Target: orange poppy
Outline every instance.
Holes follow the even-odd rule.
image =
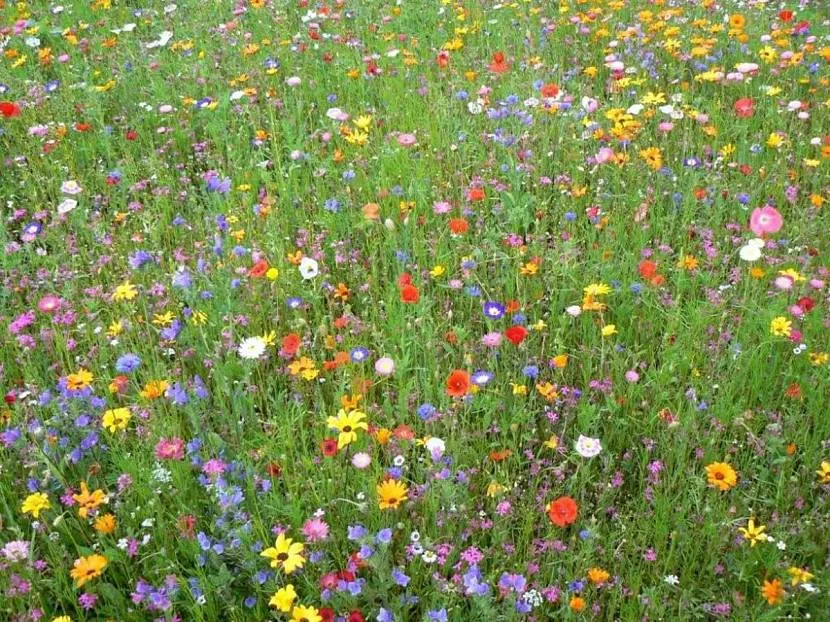
[[[503,52],[497,52],[492,56],[492,61],[489,66],[489,71],[500,74],[509,71],[510,67],[506,61]]]
[[[574,499],[568,496],[562,496],[553,501],[548,508],[548,516],[552,523],[559,527],[567,527],[575,522],[578,514],[578,504]]]
[[[447,394],[453,397],[463,397],[469,391],[470,385],[470,376],[465,370],[455,369],[449,376],[446,383],[446,390]]]

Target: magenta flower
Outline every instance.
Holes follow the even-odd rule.
[[[770,233],[775,233],[779,231],[783,224],[783,219],[780,213],[774,208],[770,206],[755,209],[751,214],[749,226],[752,232],[759,236]]]

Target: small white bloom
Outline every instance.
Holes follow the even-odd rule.
[[[425,563],[430,564],[434,563],[437,559],[437,555],[432,551],[427,551],[423,552],[422,559]]]
[[[756,261],[761,258],[762,254],[761,249],[757,246],[749,244],[745,244],[739,251],[739,257],[744,261],[748,262],[752,262]]]
[[[578,305],[571,305],[565,309],[565,312],[569,315],[573,317],[578,317],[581,313],[581,307]]]
[[[680,583],[679,578],[675,575],[671,574],[664,577],[664,581],[668,584],[674,586],[676,586]]]
[[[265,352],[266,346],[265,341],[259,336],[245,338],[240,344],[238,350],[239,355],[244,359],[257,359]]]
[[[579,455],[585,458],[591,458],[596,456],[603,450],[599,439],[583,436],[585,435],[580,435],[575,444],[575,449]]]
[[[301,277],[305,280],[310,280],[317,276],[319,272],[319,265],[317,261],[309,257],[305,257],[300,261],[299,268]]]

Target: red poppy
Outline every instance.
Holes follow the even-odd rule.
[[[506,303],[505,308],[506,313],[513,313],[521,309],[521,304],[516,299],[511,299]]]
[[[528,330],[524,327],[520,325],[516,325],[509,328],[505,331],[505,337],[515,345],[519,345],[526,337],[528,334]]]
[[[132,141],[137,139],[138,137],[138,132],[132,129],[129,129],[125,134],[125,138],[128,140]]]
[[[782,10],[778,12],[778,16],[783,22],[787,22],[791,21],[794,15],[793,11],[789,10]]]
[[[467,232],[469,228],[469,223],[465,219],[461,218],[454,218],[449,221],[449,227],[451,232],[456,235],[459,235]]]
[[[639,263],[638,267],[638,271],[641,277],[647,279],[654,277],[657,273],[657,264],[651,260],[645,259]]]
[[[400,292],[400,298],[403,303],[411,304],[418,303],[420,296],[418,288],[410,284],[408,284],[401,287]]]
[[[553,501],[548,508],[548,516],[552,523],[559,527],[566,527],[576,521],[578,510],[578,505],[574,499],[568,496],[562,496]]]
[[[266,467],[266,471],[269,476],[274,477],[279,477],[282,472],[281,466],[276,462],[270,462]]]
[[[402,424],[393,429],[393,435],[397,438],[401,440],[412,440],[415,438],[415,434],[411,427],[405,424]]]
[[[283,339],[282,344],[282,348],[283,352],[287,355],[292,356],[298,351],[301,342],[300,337],[296,334],[292,333],[287,335]]]
[[[398,287],[402,287],[406,285],[410,285],[412,282],[412,278],[410,274],[405,272],[398,279],[397,283]]]
[[[456,397],[463,397],[469,391],[470,385],[470,376],[466,371],[459,369],[455,369],[449,376],[446,382],[446,391],[449,396]]]
[[[736,100],[733,107],[737,116],[743,118],[752,117],[754,113],[754,101],[750,98],[741,98]]]
[[[481,188],[470,188],[467,193],[467,197],[468,201],[475,202],[484,200],[486,196],[484,190]]]
[[[742,164],[739,166],[739,170],[743,175],[747,176],[751,174],[752,172],[752,167],[746,164]]]
[[[815,306],[815,301],[811,298],[806,296],[799,299],[796,304],[806,313],[811,311]]]
[[[267,261],[261,259],[255,263],[249,271],[249,276],[256,278],[263,277],[269,268]]]
[[[542,87],[541,92],[542,96],[548,98],[553,98],[557,96],[559,92],[559,87],[555,84],[551,83],[547,83]]]
[[[338,444],[337,439],[331,438],[325,438],[321,443],[321,450],[324,456],[328,457],[332,457],[336,455],[338,451]]]
[[[336,615],[334,610],[328,607],[318,609],[318,614],[323,622],[334,622],[336,619]]]
[[[439,53],[436,57],[436,62],[441,69],[448,67],[450,55],[448,51],[444,50]]]
[[[2,101],[0,104],[0,115],[6,118],[10,118],[19,116],[21,112],[20,106],[13,102],[6,101]]]
[[[489,66],[489,70],[492,72],[501,74],[502,73],[506,73],[510,68],[509,64],[506,61],[503,52],[497,52],[493,55],[491,64]]]
[[[354,610],[349,613],[348,619],[347,617],[347,622],[365,622],[365,619],[362,613],[358,610]]]
[[[77,122],[74,126],[77,132],[86,132],[91,130],[92,128],[91,124],[87,123]]]

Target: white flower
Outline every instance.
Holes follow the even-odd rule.
[[[427,550],[422,555],[422,559],[425,563],[430,564],[434,563],[437,559],[437,555],[432,551]]]
[[[483,112],[483,105],[478,101],[470,101],[467,105],[468,112],[473,115],[477,115]]]
[[[78,204],[76,200],[67,198],[63,201],[57,206],[57,210],[59,214],[65,214],[71,211],[76,208]]]
[[[265,352],[266,346],[265,341],[259,336],[245,338],[240,344],[238,350],[239,355],[244,359],[257,359]]]
[[[357,452],[352,458],[352,465],[356,468],[363,469],[369,466],[371,462],[371,458],[370,455],[364,452]]]
[[[304,257],[300,262],[299,267],[299,271],[302,278],[306,280],[312,279],[318,275],[319,271],[319,265],[317,261],[309,257]]]
[[[68,180],[63,183],[61,187],[61,191],[66,194],[72,195],[76,195],[82,192],[82,188],[76,181],[72,180]]]
[[[334,107],[327,110],[326,115],[329,119],[341,122],[347,121],[349,119],[349,115],[339,108]]]
[[[583,436],[585,435],[580,435],[575,444],[575,449],[579,455],[585,458],[591,458],[596,456],[603,450],[599,439]]]
[[[578,305],[571,305],[565,309],[565,312],[569,315],[573,317],[578,317],[581,313],[581,307]]]
[[[776,545],[778,549],[782,551],[786,550],[786,543],[783,541],[778,540],[777,545]]]
[[[441,458],[445,451],[445,443],[442,439],[435,437],[431,437],[425,444],[425,448],[429,451],[431,456],[434,461],[436,461]]]
[[[675,575],[667,575],[664,577],[664,581],[668,584],[674,586],[676,586],[680,583],[679,578]]]
[[[287,78],[285,82],[286,84],[287,85],[291,87],[295,87],[300,85],[302,81],[300,77],[296,76],[292,76],[292,77]]]
[[[762,254],[761,249],[757,246],[749,244],[745,244],[739,251],[739,256],[743,261],[752,262],[756,261],[761,258]]]

